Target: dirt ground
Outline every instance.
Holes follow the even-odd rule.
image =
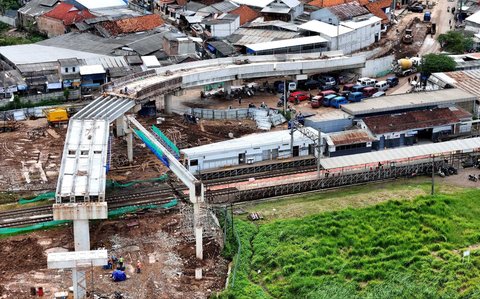
[[[123,282],[112,282],[110,278],[112,270],[105,270],[99,267],[87,268],[87,287],[89,291],[93,290],[95,294],[109,297],[116,291],[121,292],[125,298],[139,299],[144,298],[207,298],[212,292],[222,290],[225,284],[228,262],[220,256],[221,248],[218,242],[204,237],[204,260],[200,262],[195,258],[195,251],[192,237],[193,232],[186,227],[184,218],[192,216],[179,212],[168,214],[154,214],[150,212],[138,218],[133,216],[122,220],[101,221],[97,223],[91,222],[91,245],[93,249],[104,247],[117,258],[124,257],[128,279]],[[68,289],[71,285],[71,272],[67,270],[47,270],[46,259],[47,252],[57,252],[73,250],[72,230],[71,226],[0,239],[0,298],[30,298],[30,287],[43,287],[48,299],[56,292]],[[204,280],[195,280],[194,272],[196,267],[202,267]],[[140,274],[134,272],[137,261],[142,262],[142,270]]]
[[[7,170],[0,173],[0,190],[4,191],[35,190],[50,190],[54,189],[56,184],[66,130],[65,128],[49,128],[46,119],[41,119],[18,122],[19,127],[16,131],[10,132],[0,133],[0,165],[0,169]]]

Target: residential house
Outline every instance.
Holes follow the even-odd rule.
[[[470,16],[465,19],[465,31],[468,31],[476,34],[480,33],[480,11],[477,12]]]
[[[314,11],[310,13],[310,20],[316,20],[334,25],[336,26],[342,21],[352,20],[370,15],[369,11],[358,3],[357,1],[352,2],[324,8]]]
[[[80,60],[76,58],[70,58],[66,59],[58,59],[59,65],[59,72],[62,83],[64,88],[73,87],[79,87],[81,82],[80,67],[82,64]]]
[[[67,33],[71,28],[74,23],[80,22],[86,19],[94,18],[96,16],[92,15],[87,9],[82,10],[78,9],[72,5],[64,2],[63,2],[54,7],[54,9],[46,13],[38,18],[38,30],[43,33],[47,35],[49,38]]]
[[[205,29],[204,33],[208,36],[213,37],[225,37],[230,35],[234,33],[240,26],[240,16],[232,14],[222,14],[216,18],[204,19],[202,23]]]
[[[273,20],[279,20],[288,22],[292,22],[298,17],[303,14],[304,10],[303,4],[297,0],[274,0],[261,10],[261,12],[264,17],[266,21]]]
[[[365,6],[367,10],[374,15],[382,19],[382,23],[384,26],[388,24],[390,22],[391,18],[393,1],[391,0],[379,0],[377,1],[370,2],[365,5]]]
[[[141,16],[110,21],[106,21],[101,23],[101,25],[96,27],[104,37],[117,36],[123,34],[133,33],[146,31],[151,30],[164,24],[163,19],[159,15],[153,14]]]
[[[260,15],[257,11],[245,5],[242,5],[237,8],[231,11],[230,13],[235,15],[239,15],[240,17],[240,26],[242,26],[246,23],[250,22],[259,17]]]
[[[341,21],[337,27],[333,25],[315,20],[310,21],[299,26],[300,30],[306,35],[320,35],[329,41],[331,51],[332,50],[341,50],[346,54],[354,52],[369,46],[375,42],[379,41],[381,37],[381,19],[375,16],[371,16],[364,19],[360,19],[348,21]]]
[[[183,55],[194,54],[196,53],[196,48],[195,44],[193,40],[182,33],[176,33],[168,32],[163,35],[163,49],[165,53],[169,56]]]
[[[105,84],[107,81],[107,73],[104,67],[100,64],[96,65],[84,65],[79,68],[81,79],[81,86],[82,94],[89,94],[93,92],[91,91],[99,90],[101,85]]]
[[[17,26],[24,29],[34,31],[38,31],[37,22],[37,18],[46,13],[52,10],[59,0],[32,0],[27,3],[17,11]]]

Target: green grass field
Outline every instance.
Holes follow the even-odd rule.
[[[226,298],[421,298],[480,298],[480,249],[480,207],[480,190],[440,187],[442,195],[428,196],[428,184],[419,182],[412,184],[404,184],[381,189],[370,185],[365,187],[351,188],[341,192],[310,195],[278,202],[263,203],[257,206],[248,207],[248,211],[259,211],[268,215],[265,220],[254,223],[247,221],[244,216],[237,218],[235,223],[242,245],[235,275],[234,285],[221,295]],[[471,258],[462,260],[462,252],[467,249],[471,250]]]

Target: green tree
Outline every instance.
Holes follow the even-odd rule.
[[[438,40],[444,50],[453,54],[462,54],[466,51],[471,49],[473,46],[473,41],[472,37],[466,36],[462,33],[457,31],[448,31],[447,33],[439,35]]]
[[[422,57],[422,62],[420,67],[420,71],[428,76],[432,73],[439,72],[443,72],[454,71],[456,66],[456,62],[450,56],[443,54],[427,54]]]
[[[5,11],[10,9],[15,10],[19,8],[20,8],[19,2],[16,0],[0,0],[0,13],[2,13],[2,15]]]

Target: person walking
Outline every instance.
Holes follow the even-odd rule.
[[[142,264],[141,263],[138,259],[137,261],[136,268],[136,273],[141,273]]]
[[[239,97],[238,100],[239,106],[241,106],[242,102],[242,97]]]
[[[408,80],[409,86],[411,82],[411,78],[409,76]]]

